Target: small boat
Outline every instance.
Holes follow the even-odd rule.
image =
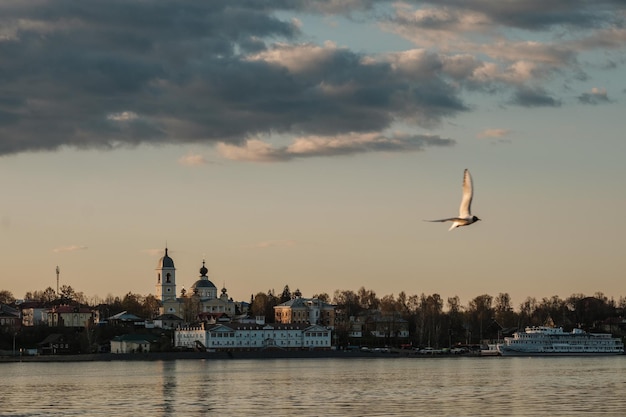
[[[500,356],[500,352],[498,351],[497,346],[496,344],[487,344],[487,345],[483,347],[480,351],[480,356]]]

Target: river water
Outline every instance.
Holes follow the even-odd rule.
[[[626,416],[626,356],[612,357],[492,358],[449,357],[441,358],[299,359],[130,361],[57,363],[0,363],[3,386],[0,398],[0,416],[224,416],[581,416]]]

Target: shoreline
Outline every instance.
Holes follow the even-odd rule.
[[[343,358],[347,359],[358,358],[423,358],[480,356],[471,354],[457,355],[421,355],[410,352],[395,351],[391,352],[371,352],[334,350],[322,351],[287,351],[269,350],[267,351],[235,351],[213,352],[156,352],[116,354],[110,353],[66,355],[5,356],[0,356],[0,363],[11,362],[33,362],[37,363],[46,362],[76,362],[99,361],[159,361],[182,360],[223,360],[252,359],[279,359],[336,358]]]

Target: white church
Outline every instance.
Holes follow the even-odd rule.
[[[186,322],[209,321],[228,321],[234,317],[236,313],[235,302],[228,296],[226,288],[222,288],[219,297],[217,288],[209,279],[207,275],[208,271],[203,260],[199,278],[191,287],[189,291],[182,290],[177,296],[176,271],[173,259],[167,254],[169,249],[165,248],[164,256],[160,258],[156,270],[156,296],[161,302],[160,315],[166,315],[171,314],[179,317]]]

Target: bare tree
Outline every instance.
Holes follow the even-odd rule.
[[[489,295],[485,294],[476,297],[470,301],[468,312],[473,323],[478,327],[479,333],[479,341],[484,340],[484,329],[490,324],[493,317],[494,318],[492,304],[493,297]]]
[[[15,298],[11,292],[7,290],[0,290],[0,303],[9,304],[13,303],[15,300]]]

